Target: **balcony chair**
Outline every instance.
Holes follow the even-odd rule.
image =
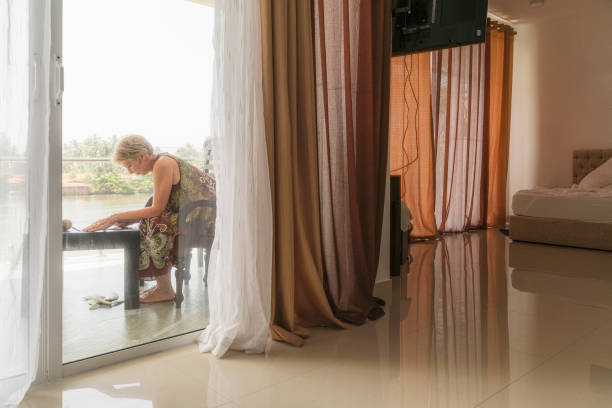
[[[179,309],[184,299],[183,290],[183,283],[188,284],[191,277],[190,268],[191,263],[192,249],[198,249],[198,266],[205,266],[205,274],[203,280],[206,286],[209,268],[209,262],[211,249],[214,238],[214,232],[210,233],[206,232],[206,226],[204,222],[201,218],[197,217],[187,222],[187,216],[199,207],[216,207],[216,201],[208,200],[199,200],[190,203],[180,212],[178,221],[179,229],[179,233],[176,238],[176,243],[178,256],[177,265],[175,272],[176,288],[175,304]],[[146,208],[152,205],[153,196],[146,202]],[[205,256],[202,260],[202,250],[205,250]]]

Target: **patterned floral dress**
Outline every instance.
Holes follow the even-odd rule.
[[[140,236],[139,280],[152,280],[169,272],[172,266],[176,266],[178,258],[175,245],[175,238],[180,232],[178,226],[179,215],[184,206],[194,201],[201,200],[216,200],[215,190],[216,186],[215,179],[187,162],[177,157],[164,153],[159,155],[167,156],[175,160],[179,166],[180,176],[180,182],[172,186],[169,199],[166,207],[160,216],[142,219],[139,226]],[[188,215],[188,221],[198,216],[203,219],[209,232],[214,232],[216,211],[213,207],[200,207]]]

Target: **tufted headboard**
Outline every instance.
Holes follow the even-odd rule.
[[[612,149],[600,149],[596,150],[578,150],[573,152],[573,183],[577,184],[589,173],[612,157]]]

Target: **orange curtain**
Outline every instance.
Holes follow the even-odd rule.
[[[513,65],[514,32],[512,28],[489,21],[487,32],[487,45],[488,121],[488,168],[486,216],[486,222],[489,227],[499,227],[505,225],[506,217],[506,198],[511,110],[511,100]]]
[[[434,211],[435,196],[434,179],[434,152],[432,126],[431,84],[431,61],[430,52],[393,58],[391,63],[390,140],[390,174],[401,176],[401,197],[403,202],[413,213],[413,225],[412,236],[425,237],[436,235],[437,229]]]
[[[485,227],[499,227],[505,225],[512,75],[513,32],[510,28],[489,22],[486,43],[399,57],[392,59],[391,78],[390,128],[390,174],[401,176],[402,200],[413,214],[411,237],[431,237],[440,232],[456,232]]]

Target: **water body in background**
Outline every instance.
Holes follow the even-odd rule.
[[[150,196],[150,194],[128,194],[124,195],[118,194],[110,194],[106,195],[92,195],[70,196],[63,196],[62,209],[62,218],[71,220],[74,227],[81,229],[89,225],[95,221],[115,213],[139,209],[144,208],[145,204]]]

